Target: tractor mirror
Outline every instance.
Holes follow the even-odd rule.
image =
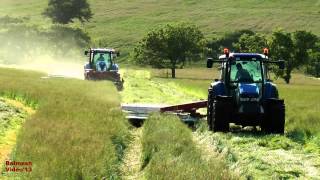
[[[212,58],[208,58],[207,61],[207,68],[212,68],[213,64],[213,59]]]
[[[285,61],[284,60],[280,60],[278,64],[280,70],[281,68],[281,70],[285,69]]]
[[[120,51],[117,51],[116,54],[118,58],[120,55]]]
[[[85,51],[84,54],[85,55],[87,56],[88,55],[88,51]]]

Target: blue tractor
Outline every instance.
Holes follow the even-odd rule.
[[[232,123],[243,126],[260,126],[261,130],[267,133],[284,133],[285,119],[285,107],[284,100],[279,98],[278,90],[276,86],[270,79],[268,71],[270,64],[277,64],[280,69],[284,69],[284,61],[273,61],[269,60],[268,55],[269,50],[265,48],[264,50],[264,54],[252,53],[229,53],[229,49],[224,49],[224,55],[220,55],[219,60],[213,60],[212,58],[208,58],[207,67],[212,68],[214,62],[221,64],[221,75],[220,79],[216,79],[210,86],[208,90],[207,115],[207,120],[209,129],[215,132],[225,132],[229,131],[229,124]]]

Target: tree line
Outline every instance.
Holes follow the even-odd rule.
[[[241,30],[227,33],[220,37],[216,37],[209,40],[206,40],[202,32],[196,26],[184,23],[176,24],[166,25],[155,29],[149,32],[146,37],[142,39],[134,49],[133,56],[133,61],[138,64],[149,65],[156,68],[170,68],[172,71],[172,77],[175,78],[175,69],[179,68],[183,68],[187,61],[198,61],[207,57],[217,57],[223,52],[223,48],[229,48],[231,52],[254,53],[262,53],[263,48],[270,48],[270,57],[274,60],[284,60],[286,65],[285,70],[274,70],[276,75],[284,79],[286,83],[290,83],[291,75],[292,71],[296,69],[303,71],[310,75],[320,77],[320,38],[311,32],[301,30],[292,32],[288,32],[283,30],[276,30],[270,34],[257,33],[250,30]]]

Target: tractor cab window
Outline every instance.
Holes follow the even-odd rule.
[[[237,59],[231,62],[230,75],[230,81],[233,82],[240,82],[257,83],[262,82],[261,62],[257,60],[253,59]]]
[[[105,70],[110,69],[112,62],[111,58],[111,54],[109,53],[95,53],[93,59],[93,64],[97,65],[96,66],[96,69],[100,69],[100,71],[107,71]]]

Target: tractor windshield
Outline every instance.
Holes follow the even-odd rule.
[[[109,69],[110,69],[112,61],[111,58],[111,53],[105,52],[98,52],[100,53],[95,53],[93,59],[93,63],[95,64],[99,63],[100,65],[102,61],[104,63],[106,67],[104,68]]]
[[[243,59],[239,60],[237,59],[236,61],[232,61],[231,63],[230,74],[230,81],[233,82],[240,82],[257,83],[262,82],[262,76],[261,63],[259,60],[255,60],[249,59],[251,60]]]

